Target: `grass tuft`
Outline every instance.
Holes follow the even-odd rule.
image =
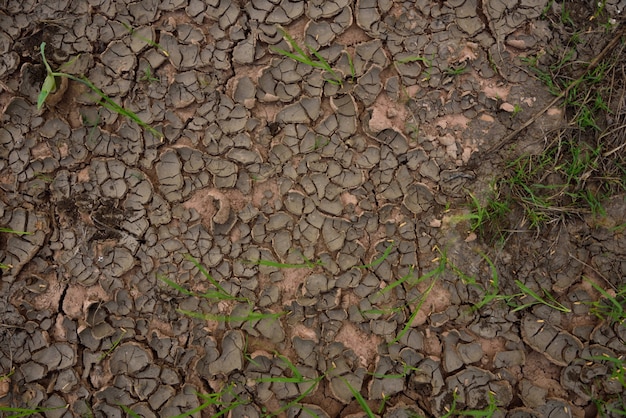
[[[343,85],[343,79],[338,72],[335,71],[324,57],[317,51],[308,45],[307,48],[312,56],[306,53],[286,31],[283,27],[278,27],[278,29],[287,43],[289,44],[294,52],[288,51],[274,46],[270,47],[271,50],[279,54],[314,68],[321,69],[331,76],[325,81],[341,86]],[[351,68],[353,69],[352,60],[350,59]]]
[[[42,42],[40,46],[40,51],[47,73],[47,75],[42,85],[41,90],[38,96],[37,105],[37,109],[41,109],[50,93],[54,92],[57,86],[56,81],[56,77],[65,78],[79,82],[85,85],[99,97],[98,103],[109,110],[133,121],[159,139],[163,139],[163,134],[143,121],[139,116],[130,110],[121,106],[112,99],[96,86],[85,76],[78,77],[64,72],[56,72],[52,70],[45,56],[45,49],[46,43]]]

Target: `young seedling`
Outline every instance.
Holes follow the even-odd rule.
[[[430,280],[430,283],[424,292],[422,293],[409,318],[402,329],[397,335],[389,344],[389,346],[399,341],[409,330],[412,326],[413,322],[438,280],[444,273],[448,262],[446,253],[442,251],[439,257],[434,260],[439,262],[437,267],[419,278],[415,281],[408,283],[412,285],[416,285],[425,281]]]
[[[283,37],[293,50],[295,52],[291,52],[277,47],[270,47],[271,50],[279,54],[314,68],[321,69],[330,75],[330,78],[326,80],[333,84],[341,86],[343,85],[343,79],[331,66],[325,58],[317,51],[308,45],[307,47],[313,56],[308,55],[297,43],[283,28],[279,27],[278,30],[282,33]]]
[[[266,382],[269,383],[293,383],[299,385],[303,384],[307,386],[305,390],[297,397],[277,410],[272,412],[268,416],[270,417],[279,415],[291,408],[295,406],[302,407],[299,402],[313,392],[317,386],[327,375],[328,371],[320,376],[313,378],[306,378],[289,359],[288,357],[281,355],[277,353],[276,355],[286,366],[291,373],[291,377],[281,376],[277,376],[255,379],[260,383]]]
[[[495,413],[498,409],[497,404],[494,393],[490,391],[488,393],[489,400],[488,405],[484,408],[480,410],[457,410],[458,391],[458,387],[454,387],[452,403],[450,408],[445,408],[447,412],[440,418],[447,418],[459,416],[482,417],[487,418],[491,418]]]
[[[450,67],[446,68],[444,71],[447,75],[452,76],[460,75],[464,73],[467,69],[467,65],[466,62],[463,64],[458,66]]]
[[[612,295],[597,284],[585,277],[584,279],[597,291],[602,295],[602,299],[591,303],[592,307],[591,312],[599,318],[603,320],[608,320],[612,324],[622,324],[626,319],[626,285],[621,286],[613,297]]]
[[[521,289],[522,293],[522,298],[529,296],[533,298],[534,300],[516,307],[512,312],[516,312],[537,304],[543,304],[558,311],[566,313],[570,313],[571,309],[558,302],[555,297],[546,290],[542,288],[542,291],[545,297],[543,297],[526,286],[525,284],[518,280],[515,280],[516,285]]]
[[[376,416],[371,409],[361,394],[345,379],[340,377],[340,378],[346,385],[361,407],[366,414],[368,418],[375,418]]]
[[[243,306],[247,305],[246,309],[241,309],[242,316],[232,315],[207,314],[181,309],[177,309],[178,312],[193,318],[229,323],[236,322],[253,322],[265,319],[271,319],[276,320],[280,317],[286,314],[286,312],[268,313],[255,312],[253,303],[246,298],[232,295],[211,276],[204,266],[191,256],[187,255],[186,259],[192,262],[195,266],[207,280],[211,286],[206,292],[199,294],[188,290],[177,283],[165,277],[159,276],[158,278],[172,288],[185,295],[199,298],[203,298],[214,303],[221,301],[226,301],[243,302]]]
[[[486,261],[489,266],[491,274],[491,278],[489,281],[489,290],[486,289],[487,292],[483,298],[483,299],[473,306],[473,310],[478,310],[495,300],[507,300],[511,297],[504,295],[500,294],[499,281],[499,277],[497,269],[491,259],[484,253],[480,253],[481,257]]]
[[[142,36],[137,33],[135,29],[134,29],[128,24],[124,22],[119,22],[128,30],[131,35],[132,36],[159,50],[164,55],[169,58],[169,53],[159,44],[152,40]]]
[[[70,406],[66,405],[64,406],[55,407],[47,408],[21,408],[5,406],[0,406],[0,412],[12,413],[11,415],[7,415],[7,418],[12,418],[27,417],[55,410],[67,408]]]
[[[71,74],[57,71],[53,71],[48,62],[45,55],[45,49],[46,43],[42,42],[40,46],[40,51],[47,74],[40,91],[37,102],[37,109],[41,109],[49,95],[55,91],[57,86],[56,78],[66,78],[70,80],[79,82],[85,85],[99,97],[99,103],[107,109],[133,121],[156,137],[162,139],[164,135],[145,122],[136,114],[130,110],[121,106],[104,93],[103,91],[96,86],[85,76],[78,77]]]
[[[19,235],[29,235],[33,234],[31,232],[23,231],[19,231],[4,227],[0,227],[0,233],[9,233]]]
[[[370,263],[362,265],[356,266],[358,268],[364,269],[371,268],[375,267],[381,264],[390,254],[393,249],[394,245],[394,243],[391,239],[390,242],[381,256]]]
[[[112,345],[106,352],[102,353],[98,360],[98,362],[100,362],[110,355],[117,347],[120,343],[127,331],[126,330],[122,328],[122,334],[114,341]]]
[[[151,65],[147,65],[143,71],[144,73],[140,80],[149,83],[155,82],[159,82],[160,78],[159,77],[155,77],[150,66]]]

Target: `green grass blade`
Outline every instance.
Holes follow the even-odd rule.
[[[59,409],[68,408],[68,405],[56,407],[48,408],[37,408],[33,409],[27,408],[20,408],[4,406],[0,406],[0,412],[13,412],[16,414],[8,415],[7,418],[15,418],[22,417],[31,416],[35,414],[44,413],[48,411],[51,411]]]
[[[229,295],[229,293],[213,278],[203,265],[196,260],[193,256],[186,254],[185,258],[193,263],[195,267],[199,270],[206,279],[221,292],[224,294]]]
[[[54,73],[53,72],[45,56],[45,50],[46,42],[42,42],[40,45],[40,53],[42,57],[44,65],[45,65],[46,71],[48,75],[52,73]]]
[[[394,242],[390,240],[390,242],[381,256],[370,263],[362,265],[356,266],[358,268],[362,268],[362,269],[375,267],[382,263],[390,254],[392,251],[394,246]]]
[[[431,283],[420,299],[420,300],[408,320],[405,324],[403,328],[393,340],[388,344],[390,345],[394,344],[400,340],[408,331],[412,327],[412,323],[426,300],[429,294],[432,290],[437,281],[435,278]]]
[[[316,266],[322,266],[323,262],[320,260],[313,262],[308,260],[304,263],[300,264],[294,264],[282,263],[269,260],[264,260],[262,259],[257,261],[248,261],[248,263],[255,264],[268,267],[283,268],[313,268]]]
[[[306,54],[303,49],[299,47],[296,41],[288,34],[284,28],[280,27],[278,27],[278,29],[281,33],[283,37],[292,47],[300,56],[305,57],[306,57]]]
[[[375,415],[361,394],[353,388],[347,380],[343,378],[341,378],[344,382],[359,404],[368,417],[369,418],[375,418]]]
[[[32,232],[14,230],[10,228],[0,228],[0,233],[10,233],[18,235],[32,235]]]
[[[37,110],[41,109],[47,98],[50,93],[56,89],[55,77],[49,74],[47,75],[41,88],[41,90],[38,96],[37,103]]]
[[[118,404],[122,409],[125,412],[130,416],[133,418],[142,418],[142,416],[135,412],[131,409],[128,407],[124,405]]]
[[[195,296],[195,293],[191,292],[175,282],[165,277],[159,275],[158,278],[172,288],[186,295],[191,296]]]
[[[275,320],[286,314],[285,312],[265,314],[264,313],[252,312],[246,316],[235,317],[235,316],[198,313],[198,312],[180,309],[176,311],[187,316],[198,319],[210,320],[229,323],[232,322],[239,322],[258,321],[264,319],[273,319]]]
[[[411,266],[408,273],[397,281],[393,282],[377,292],[381,295],[383,295],[388,292],[408,281],[409,279],[413,277],[413,266]]]
[[[276,411],[272,412],[270,416],[277,416],[281,414],[285,411],[293,406],[297,405],[300,401],[309,395],[320,381],[326,377],[326,374],[323,375],[311,381],[305,383],[313,383],[309,388],[296,398],[292,401],[287,404]]]
[[[531,296],[539,302],[554,309],[558,310],[562,312],[567,313],[571,312],[571,310],[557,301],[554,297],[547,292],[544,291],[549,299],[553,301],[553,303],[547,301],[531,289],[526,286],[520,280],[515,280],[516,285],[525,293]]]

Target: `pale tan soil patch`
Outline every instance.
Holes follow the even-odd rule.
[[[77,179],[78,183],[86,183],[90,181],[90,179],[89,168],[87,167],[77,172]]]
[[[526,362],[522,367],[524,377],[529,380],[535,385],[548,391],[548,397],[556,397],[568,399],[568,392],[559,384],[560,380],[561,368],[549,362],[542,354],[535,351],[526,354]]]
[[[481,346],[483,353],[483,358],[489,359],[487,364],[493,364],[493,360],[496,353],[506,351],[506,346],[505,348],[506,341],[501,337],[496,337],[491,339],[477,338],[477,341]]]
[[[280,198],[278,186],[275,178],[260,182],[255,182],[252,194],[252,203],[256,208],[261,208],[263,199],[267,199],[268,202],[271,207],[274,208],[274,203],[273,201]],[[269,190],[273,195],[269,198],[265,198],[264,193]]]
[[[223,190],[223,193],[229,201],[230,203],[231,210],[241,211],[247,204],[251,200],[245,196],[242,192],[236,189],[229,189],[227,190]]]
[[[474,75],[474,78],[478,81],[482,91],[487,97],[495,100],[499,100],[506,101],[511,90],[512,86],[511,84],[503,84],[500,80],[492,78],[493,79],[485,79]]]
[[[213,197],[208,193],[206,189],[200,189],[192,194],[192,195],[187,201],[183,202],[183,207],[190,209],[195,209],[200,215],[203,224],[209,228],[211,227],[211,222],[214,216],[217,212],[217,208],[215,206]]]
[[[298,268],[283,268],[281,271],[283,275],[283,280],[276,283],[281,291],[283,305],[287,305],[291,301],[295,299],[299,296],[297,293],[299,288],[304,282],[308,276],[312,273],[310,269]]]
[[[452,129],[457,128],[457,133],[464,131],[471,120],[462,114],[453,114],[449,115],[446,115],[435,120],[434,125],[443,129]]]
[[[156,332],[158,336],[162,336],[175,337],[173,329],[171,324],[163,321],[156,317],[152,317],[149,324],[149,336],[152,332]]]
[[[298,324],[290,328],[292,338],[296,336],[301,338],[305,340],[311,340],[317,343],[320,342],[316,332],[312,329],[300,324]]]
[[[412,327],[416,327],[425,324],[431,314],[444,311],[448,307],[450,306],[450,292],[442,286],[442,284],[438,281],[433,287],[428,296],[424,294],[431,282],[429,279],[429,281],[425,281],[417,285],[418,290],[423,294],[413,307],[413,310],[425,296],[425,299],[411,324]]]
[[[408,111],[407,107],[402,104],[390,99],[384,92],[381,92],[371,107],[372,113],[369,123],[369,128],[375,132],[379,132],[385,129],[393,128],[399,132],[405,132],[405,126],[407,119]]]
[[[31,148],[30,152],[33,159],[42,159],[47,157],[51,157],[53,156],[52,152],[50,148],[46,142],[39,142],[35,147]]]
[[[366,42],[372,39],[354,22],[347,30],[336,38],[335,43],[348,46],[352,46],[361,43]]]
[[[358,329],[354,324],[348,321],[343,321],[342,326],[335,338],[336,342],[341,342],[345,347],[351,349],[359,358],[363,367],[368,368],[368,366],[373,364],[377,354],[378,346],[383,341],[381,337],[373,334],[367,334]]]
[[[111,300],[111,295],[104,290],[99,284],[94,285],[87,288],[78,284],[70,284],[68,287],[63,300],[63,311],[69,318],[81,321],[83,320],[86,314],[88,306],[95,302],[103,303]]]
[[[438,360],[440,360],[442,355],[443,350],[443,346],[437,334],[431,331],[430,327],[425,328],[424,343],[424,350],[428,355],[433,356]]]
[[[57,279],[56,274],[52,273],[44,276],[39,275],[38,277],[45,280],[48,284],[47,289],[43,293],[29,297],[28,300],[35,310],[39,311],[48,309],[54,311],[58,306],[65,286]],[[30,295],[32,295],[29,290],[24,289],[24,291]],[[21,296],[20,299],[24,299]]]

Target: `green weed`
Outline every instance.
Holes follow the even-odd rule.
[[[512,312],[516,312],[537,304],[543,304],[549,307],[562,312],[566,313],[570,313],[571,309],[558,302],[555,297],[546,290],[542,289],[544,296],[542,296],[526,286],[525,284],[518,280],[515,280],[516,285],[521,289],[522,293],[521,295],[512,295],[515,296],[521,296],[521,298],[530,297],[533,299],[531,302],[520,305],[515,308]]]
[[[189,417],[206,409],[212,407],[219,411],[211,415],[212,418],[217,418],[221,416],[228,415],[230,411],[241,405],[247,404],[247,402],[238,398],[238,397],[233,390],[234,384],[231,384],[218,392],[210,394],[205,394],[196,392],[197,396],[204,402],[195,408],[177,415],[169,417],[167,418],[184,418]],[[127,406],[119,404],[118,406],[131,417],[136,418],[141,418],[141,416]],[[234,401],[227,401],[224,399],[227,395],[234,398]]]
[[[467,68],[467,65],[465,61],[463,64],[457,66],[451,67],[446,68],[444,71],[446,75],[453,76],[460,75],[466,72]]]
[[[508,296],[500,294],[499,274],[495,265],[489,257],[483,253],[479,253],[483,259],[488,264],[491,276],[489,283],[486,289],[485,288],[486,293],[481,300],[477,303],[473,305],[473,310],[478,310],[490,303],[496,300],[508,300]]]
[[[114,341],[112,345],[106,352],[102,353],[100,357],[98,358],[98,362],[102,361],[104,359],[110,355],[117,347],[120,343],[127,331],[124,329],[122,329],[122,332],[120,336]]]
[[[362,265],[356,266],[358,268],[364,269],[368,268],[372,268],[377,266],[381,264],[390,254],[393,249],[394,245],[393,241],[391,240],[390,240],[388,245],[382,255],[370,263]]]
[[[148,83],[159,82],[160,78],[159,77],[155,77],[150,66],[151,65],[149,65],[144,68],[143,72],[144,72],[140,79],[140,80]]]
[[[511,118],[515,118],[523,109],[522,108],[519,104],[515,104],[512,111],[510,116]]]
[[[498,234],[502,239],[500,225],[503,223],[506,217],[511,210],[509,199],[501,200],[496,185],[492,183],[490,186],[490,191],[485,204],[482,204],[475,194],[469,193],[470,201],[470,214],[456,216],[452,219],[456,221],[461,221],[466,220],[470,222],[470,231],[480,233],[484,238],[488,234]]]
[[[597,284],[585,277],[584,279],[597,291],[602,295],[602,299],[591,303],[591,312],[599,318],[603,320],[607,320],[612,324],[622,324],[626,319],[626,284],[617,290],[615,296],[612,295]]]
[[[305,385],[306,389],[297,397],[277,410],[272,412],[268,416],[270,417],[279,415],[293,407],[303,407],[298,403],[303,399],[311,394],[322,380],[327,376],[328,371],[320,376],[313,378],[306,378],[287,357],[279,354],[276,354],[290,372],[292,376],[276,376],[265,378],[259,378],[255,380],[260,383],[264,382],[275,383],[293,383],[299,385]]]
[[[55,407],[49,408],[21,408],[5,406],[0,406],[0,412],[13,413],[5,416],[8,418],[12,418],[25,417],[34,415],[48,412],[60,409],[64,409],[69,407],[69,404],[64,406]]]
[[[343,85],[343,78],[337,73],[323,56],[316,50],[309,46],[307,47],[312,56],[306,53],[288,33],[283,28],[279,27],[278,29],[282,34],[284,39],[291,47],[294,52],[275,47],[270,47],[271,50],[279,54],[314,68],[321,69],[331,76],[326,81],[339,86]]]
[[[64,72],[56,72],[52,70],[45,56],[45,49],[46,43],[42,42],[40,46],[40,52],[46,69],[47,75],[42,85],[41,90],[38,96],[37,105],[37,109],[41,109],[50,93],[56,91],[56,78],[65,78],[79,82],[85,85],[99,97],[99,103],[107,109],[133,121],[156,137],[162,139],[164,135],[142,120],[132,111],[121,106],[108,96],[100,89],[96,86],[85,76],[78,77]]]
[[[345,378],[340,378],[347,386],[350,391],[357,401],[362,409],[366,414],[368,418],[375,418],[375,415],[359,391],[355,390],[355,389]]]
[[[230,323],[235,322],[253,322],[268,319],[276,320],[280,317],[286,314],[286,312],[272,313],[268,313],[254,312],[254,303],[246,298],[232,295],[211,276],[204,266],[203,266],[193,257],[187,255],[186,259],[192,262],[195,266],[207,280],[210,286],[206,292],[198,294],[187,289],[175,282],[165,277],[158,276],[158,278],[172,288],[185,295],[205,299],[210,302],[215,303],[222,301],[244,302],[236,312],[240,311],[240,315],[233,315],[231,314],[225,315],[201,313],[182,309],[177,309],[178,312],[193,318],[207,320]]]
[[[132,36],[137,38],[149,45],[157,49],[163,53],[166,57],[169,57],[169,53],[161,45],[154,41],[138,34],[135,29],[134,29],[128,24],[124,22],[120,22]]]
[[[489,391],[488,394],[489,400],[488,404],[485,408],[478,410],[461,410],[457,409],[458,390],[455,386],[453,393],[453,397],[452,402],[450,408],[446,408],[447,412],[440,418],[448,418],[456,416],[462,416],[491,418],[498,409],[496,400],[493,392]]]
[[[31,232],[23,231],[19,231],[4,227],[0,227],[0,233],[9,233],[19,235],[29,235],[33,234]]]
[[[417,62],[421,63],[425,68],[424,72],[426,76],[420,81],[424,82],[430,80],[431,76],[432,64],[432,60],[425,57],[419,56],[410,56],[398,59],[393,61],[394,67],[399,74],[402,74],[398,67],[400,65],[412,63]],[[405,95],[410,98],[406,92],[405,90]]]
[[[610,378],[618,382],[626,390],[626,360],[624,356],[616,357],[611,357],[605,353],[600,356],[591,356],[584,359],[599,362],[605,362],[609,365],[611,370],[611,374]]]
[[[438,261],[438,264],[436,268],[428,272],[414,281],[406,279],[411,286],[415,286],[420,283],[430,280],[429,284],[425,291],[421,295],[410,316],[401,331],[397,335],[389,344],[393,344],[399,341],[409,330],[412,326],[412,324],[416,317],[438,280],[443,274],[445,271],[448,260],[445,251],[440,251],[440,256],[433,261]],[[409,307],[410,302],[406,304]]]
[[[523,225],[536,230],[549,223],[565,220],[569,217],[590,214],[594,217],[601,217],[605,215],[603,203],[607,198],[623,190],[625,183],[618,172],[619,165],[607,160],[603,151],[604,144],[600,141],[595,146],[574,138],[568,139],[559,137],[539,155],[523,155],[508,163],[503,174],[491,183],[486,199],[482,201],[474,194],[469,191],[470,207],[470,214],[453,217],[454,220],[469,220],[471,230],[480,234],[482,238],[489,240],[504,238],[506,230],[517,230]],[[515,225],[509,225],[509,213],[520,208],[523,214],[522,221]]]

